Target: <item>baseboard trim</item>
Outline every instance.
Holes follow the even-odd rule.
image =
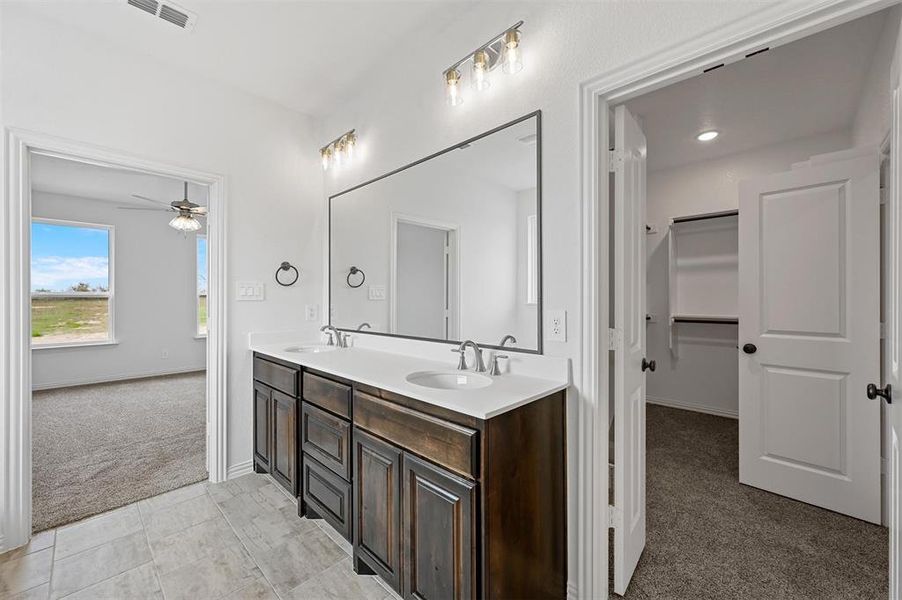
[[[567,596],[568,600],[578,600],[579,597],[578,594],[577,584],[571,581],[567,583]]]
[[[109,377],[74,380],[36,385],[32,385],[32,391],[39,391],[72,387],[138,380],[171,375],[175,375],[206,371],[205,367],[190,367],[182,369],[140,373]]]
[[[730,411],[717,408],[695,405],[671,399],[651,396],[646,396],[646,403],[695,412],[735,419],[739,418],[738,412]]]
[[[230,465],[227,470],[227,480],[229,480],[253,473],[253,460],[248,460],[232,465]]]

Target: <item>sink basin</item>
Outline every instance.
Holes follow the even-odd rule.
[[[336,346],[313,345],[301,345],[297,346],[291,346],[284,349],[285,352],[296,353],[318,353],[332,351],[336,349]]]
[[[463,390],[483,388],[492,384],[492,379],[486,376],[469,372],[443,371],[420,371],[409,374],[405,379],[410,383],[427,388],[443,390]]]

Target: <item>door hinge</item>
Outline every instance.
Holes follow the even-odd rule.
[[[623,336],[622,331],[614,328],[609,328],[609,335],[608,339],[609,343],[609,351],[615,351],[621,349],[623,340]]]
[[[624,161],[624,157],[622,151],[610,150],[609,153],[609,171],[613,173],[614,172],[621,167]]]
[[[617,507],[613,505],[609,505],[608,510],[608,528],[612,529],[616,529],[622,527],[622,511]]]

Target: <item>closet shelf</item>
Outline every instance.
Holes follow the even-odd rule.
[[[713,219],[738,216],[739,212],[736,208],[732,210],[723,211],[675,217],[671,221],[674,225],[682,223],[692,222]]]
[[[671,323],[692,323],[715,324],[738,324],[739,320],[737,316],[711,315],[699,315],[675,314],[671,316]]]

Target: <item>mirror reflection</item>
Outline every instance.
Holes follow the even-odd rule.
[[[540,205],[539,181],[540,115],[536,113],[393,173],[330,198],[330,276],[331,324],[341,329],[442,341],[473,340],[483,346],[506,346],[536,352],[540,349],[541,288]]]

